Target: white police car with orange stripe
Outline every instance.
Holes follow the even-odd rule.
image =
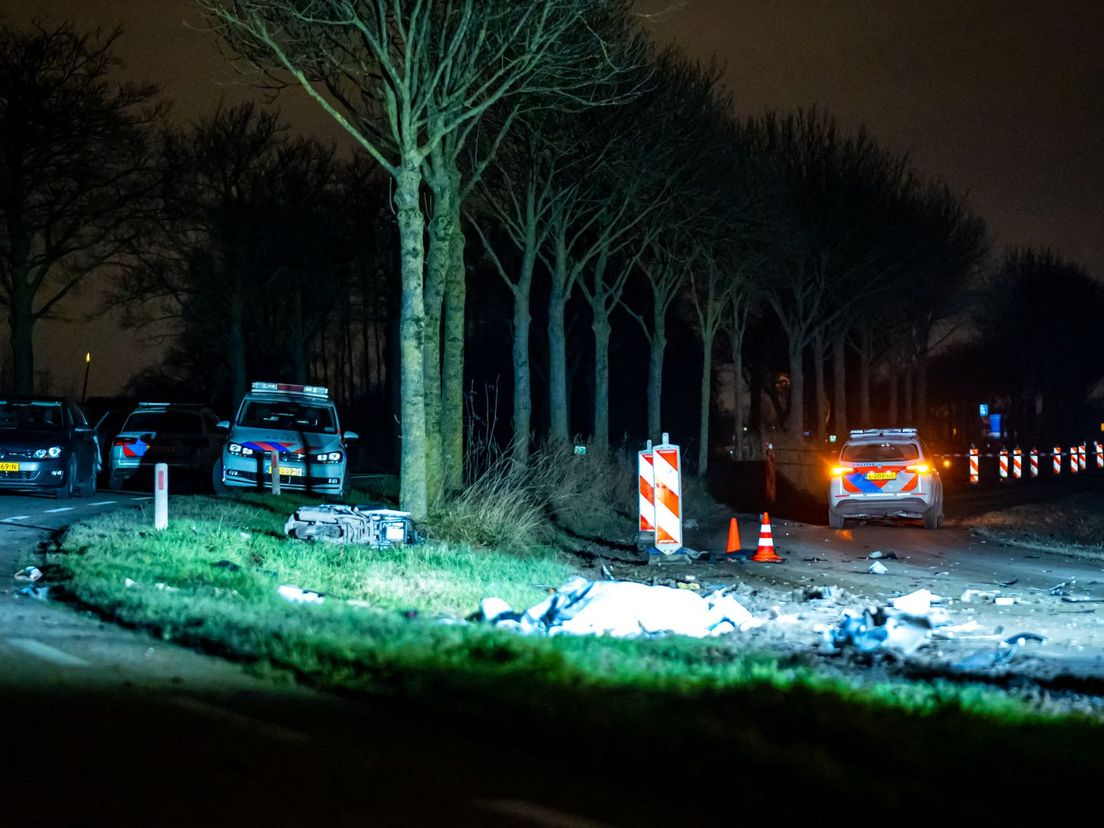
[[[943,486],[931,455],[926,449],[915,428],[851,430],[850,438],[842,447],[832,473],[829,496],[829,524],[831,528],[843,528],[846,518],[920,518],[928,529],[937,529],[943,520]]]
[[[281,488],[341,496],[346,493],[347,442],[358,438],[355,432],[341,432],[336,408],[325,387],[254,381],[250,392],[244,396],[234,420],[219,422],[219,427],[229,433],[212,478],[217,491],[229,488],[271,489],[271,455],[276,452]]]

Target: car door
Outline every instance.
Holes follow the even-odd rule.
[[[72,442],[77,458],[77,480],[86,480],[96,471],[99,451],[95,433],[90,427],[82,411],[75,405],[70,402],[67,406],[69,425],[72,436]]]

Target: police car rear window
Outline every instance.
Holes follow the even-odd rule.
[[[135,431],[148,431],[170,433],[197,434],[202,432],[202,422],[197,414],[175,411],[166,412],[136,412],[128,418],[122,430],[126,432]]]
[[[843,450],[840,460],[848,462],[875,462],[898,461],[911,461],[919,458],[919,450],[917,445],[910,443],[861,443],[846,445]]]

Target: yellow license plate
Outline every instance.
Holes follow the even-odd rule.
[[[282,467],[283,466],[277,468],[280,476],[303,476],[303,471],[301,468],[291,467]],[[271,468],[269,465],[265,470],[266,475],[271,473]]]
[[[885,472],[870,472],[866,474],[866,479],[871,480],[894,480],[897,476],[896,472],[889,471]]]
[[[19,463],[15,462],[0,462],[0,472],[10,472],[19,471]]]

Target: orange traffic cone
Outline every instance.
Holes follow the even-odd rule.
[[[756,562],[782,562],[783,560],[776,552],[773,544],[772,531],[769,519],[769,513],[764,512],[762,516],[762,521],[757,551],[750,560]]]
[[[728,532],[726,547],[726,556],[741,552],[741,545],[737,520],[734,516],[730,521]]]

